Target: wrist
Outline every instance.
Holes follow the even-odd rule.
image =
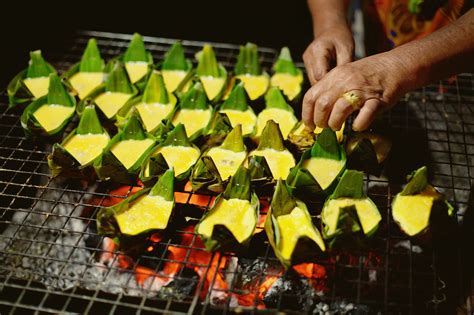
[[[340,16],[336,15],[336,16],[329,17],[324,19],[320,22],[315,22],[313,26],[313,34],[314,38],[316,38],[320,36],[324,33],[329,32],[331,33],[335,31],[351,33],[350,32],[349,26],[345,18],[345,16]]]

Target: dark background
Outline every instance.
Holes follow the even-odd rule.
[[[301,56],[305,48],[312,38],[311,19],[304,0],[271,1],[267,0],[219,1],[142,1],[106,2],[98,0],[94,2],[78,0],[57,2],[45,1],[30,1],[2,3],[0,7],[0,37],[1,43],[0,54],[0,83],[3,89],[14,74],[25,68],[28,60],[28,51],[41,49],[47,59],[48,51],[64,49],[75,30],[80,29],[129,33],[138,32],[144,35],[181,39],[224,42],[239,44],[249,41],[265,46],[276,47],[289,46],[295,60],[301,60]]]

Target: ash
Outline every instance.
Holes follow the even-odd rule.
[[[64,187],[72,188],[70,183],[58,180],[54,180],[47,185],[40,186],[35,196],[41,199],[29,210],[17,210],[13,215],[9,224],[0,236],[0,263],[3,267],[0,273],[0,278],[12,278],[36,281],[41,283],[50,289],[59,290],[66,290],[79,287],[91,290],[100,290],[115,294],[140,295],[157,294],[138,287],[132,273],[118,270],[116,257],[104,262],[97,261],[94,254],[94,250],[86,245],[90,220],[86,218],[81,218],[84,208],[77,203],[88,203],[89,194],[97,189],[97,185],[86,187],[74,187],[74,189],[87,191],[86,194],[75,192],[64,191]],[[46,190],[43,194],[39,192]]]

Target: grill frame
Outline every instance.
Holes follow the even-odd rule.
[[[76,220],[86,221],[84,231],[80,232],[78,242],[84,237],[96,235],[87,230],[95,219],[82,217],[75,214],[83,207],[93,207],[95,213],[100,208],[90,202],[92,196],[104,201],[108,194],[107,187],[99,186],[99,191],[88,191],[72,183],[57,186],[44,170],[47,153],[45,144],[25,138],[19,122],[20,111],[16,109],[7,112],[7,99],[4,92],[0,100],[0,201],[0,233],[10,225],[27,226],[27,217],[45,214],[45,219],[38,225],[29,227],[39,233],[23,241],[31,243],[23,252],[12,253],[7,251],[13,242],[22,241],[21,237],[16,234],[10,237],[0,234],[0,239],[8,239],[9,245],[0,248],[0,258],[16,254],[20,258],[29,256],[30,248],[41,243],[49,247],[43,257],[30,257],[38,259],[55,260],[66,267],[75,251],[85,250],[96,251],[98,248],[61,244],[71,248],[70,255],[67,259],[57,259],[48,256],[62,235],[69,233],[68,224]],[[458,211],[457,216],[460,223],[468,204],[469,190],[473,179],[474,153],[474,118],[470,105],[474,105],[474,78],[471,74],[459,75],[455,81],[442,81],[406,95],[392,112],[385,114],[384,119],[396,130],[424,135],[431,157],[430,169],[434,185],[445,193]],[[387,200],[383,207],[377,202],[385,221],[386,231],[378,238],[385,239],[385,248],[380,248],[379,252],[384,258],[383,266],[377,268],[383,276],[383,300],[371,301],[364,294],[363,287],[374,285],[363,279],[366,275],[365,252],[353,252],[358,261],[356,265],[322,260],[318,262],[341,273],[355,271],[355,280],[346,282],[355,285],[355,291],[347,298],[340,294],[342,284],[334,281],[325,300],[328,304],[344,299],[357,305],[367,305],[386,313],[416,313],[419,306],[416,300],[418,287],[413,283],[416,277],[427,277],[432,280],[431,292],[440,299],[444,293],[449,301],[427,308],[434,313],[444,313],[445,307],[460,303],[464,292],[461,248],[456,248],[456,262],[451,266],[439,265],[439,256],[434,250],[423,253],[435,267],[426,273],[417,269],[415,262],[419,257],[413,253],[413,243],[409,243],[411,250],[404,253],[392,253],[394,241],[407,240],[396,228],[390,214],[390,203],[400,186],[372,176],[366,176],[366,189],[378,184],[386,188],[385,193],[368,192],[371,198]],[[201,265],[206,274],[214,272],[214,280],[203,301],[198,297],[207,276],[202,276],[198,283],[196,292],[183,302],[172,298],[164,299],[149,298],[145,296],[132,298],[122,292],[116,295],[100,291],[100,280],[96,290],[86,290],[76,286],[67,291],[59,291],[42,286],[31,278],[25,281],[17,279],[14,268],[0,266],[0,312],[7,314],[22,313],[28,311],[97,313],[95,312],[121,313],[127,310],[139,313],[166,313],[171,312],[186,313],[231,312],[230,299],[224,305],[212,305],[211,298],[218,290],[213,289],[216,273],[212,264],[216,256],[219,261],[234,255],[228,252],[222,255],[212,254],[208,264]],[[105,60],[116,56],[125,50],[131,35],[89,31],[79,31],[72,40],[68,51],[45,51],[46,58],[62,73],[78,60],[88,38],[95,37]],[[394,270],[407,276],[407,285],[399,288],[409,290],[404,303],[392,301],[391,272],[391,262],[398,254],[408,261],[408,271]],[[229,69],[234,65],[239,46],[221,43],[210,43],[215,47],[218,60]],[[161,60],[165,51],[176,40],[144,36],[145,44],[156,60]],[[57,238],[53,241],[34,240],[45,229],[49,219],[54,217],[65,219],[64,224],[56,230]],[[274,49],[259,47],[262,68],[269,72],[278,52]],[[203,46],[204,42],[182,40],[186,54],[189,58]],[[459,272],[453,272],[453,280],[447,290],[439,279],[439,274],[446,274],[445,268],[459,267]],[[250,313],[280,311],[281,297],[275,309],[259,310],[255,299],[253,307],[244,310]],[[272,264],[278,263],[267,243],[263,260]],[[55,208],[67,205],[73,208],[67,216],[54,214]],[[188,264],[189,253],[198,249],[194,246],[197,236],[193,233],[191,245],[186,247],[187,255],[183,265]],[[24,212],[25,220],[20,223],[12,222],[10,217],[16,212]],[[113,271],[130,274],[129,281],[133,281],[133,273],[129,270],[117,270],[113,267],[105,273],[106,277]],[[77,200],[62,200],[69,193],[77,195]],[[56,281],[77,280],[59,274]],[[53,191],[59,193],[59,199],[54,200],[47,197]],[[269,274],[263,272],[258,279],[260,285]],[[44,213],[39,213],[38,209],[42,204],[49,205]],[[170,260],[163,256],[157,258],[158,265]],[[168,239],[166,246],[182,246]],[[238,293],[232,284],[227,292]],[[94,258],[91,254],[90,267],[94,266]],[[178,229],[177,234],[189,232]],[[70,131],[76,122],[67,127]],[[181,277],[183,269],[176,276]],[[194,194],[189,193],[188,201]]]

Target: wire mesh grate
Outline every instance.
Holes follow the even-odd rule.
[[[398,160],[400,168],[393,171],[391,179],[366,176],[366,189],[382,213],[383,223],[371,249],[336,252],[311,264],[300,265],[297,269],[285,274],[262,232],[255,235],[257,240],[250,254],[206,253],[192,227],[209,207],[213,197],[182,191],[178,208],[185,219],[175,232],[158,241],[146,240],[139,255],[126,255],[109,246],[111,241],[97,235],[94,218],[99,209],[108,205],[113,198],[124,198],[135,191],[136,187],[113,187],[99,183],[74,182],[50,178],[46,160],[51,145],[24,136],[19,120],[20,110],[7,111],[6,94],[0,97],[0,313],[7,314],[75,312],[88,314],[105,313],[224,313],[237,311],[271,313],[288,310],[310,312],[317,314],[329,311],[396,314],[444,313],[463,303],[465,284],[461,281],[462,247],[453,246],[441,252],[432,248],[422,248],[414,244],[401,233],[389,214],[392,197],[400,190],[403,177],[416,167],[425,164],[429,165],[433,184],[442,191],[456,207],[459,222],[467,211],[474,164],[474,77],[468,73],[407,94],[393,111],[384,115],[382,119],[394,138],[393,160]],[[125,51],[131,35],[84,31],[72,38],[68,51],[46,51],[45,56],[62,73],[79,60],[88,38],[96,38],[104,58],[109,59]],[[239,46],[229,44],[213,43],[219,61],[230,69],[235,62]],[[160,60],[174,40],[151,37],[143,37],[155,60]],[[278,52],[269,48],[259,48],[263,68],[269,72]],[[190,59],[202,47],[203,42],[182,41],[186,54]],[[311,203],[308,208],[321,209],[322,203]],[[314,216],[314,222],[320,225],[320,217]],[[468,308],[474,301],[468,300],[464,307]],[[266,215],[266,207],[262,207],[261,216]]]

